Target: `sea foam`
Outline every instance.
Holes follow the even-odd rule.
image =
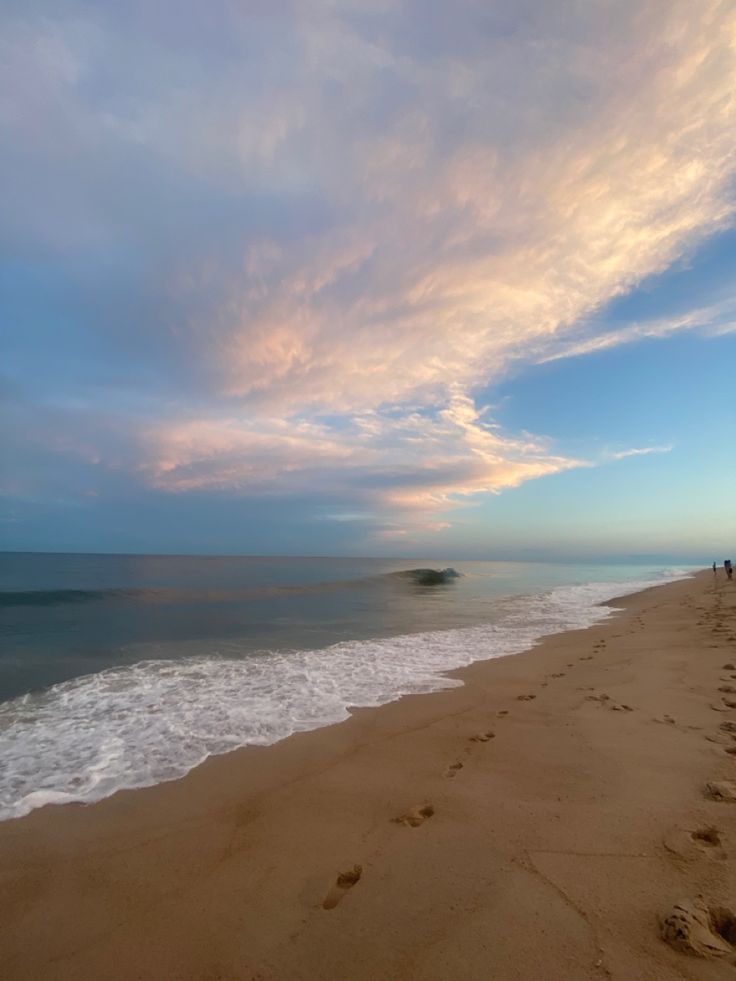
[[[348,718],[350,708],[378,706],[406,695],[437,691],[462,684],[444,673],[477,661],[514,654],[530,648],[547,634],[591,626],[611,615],[612,608],[598,605],[611,598],[689,575],[686,570],[668,570],[657,579],[564,586],[540,594],[489,601],[490,624],[341,643],[323,649],[224,656],[223,652],[173,659],[146,660],[75,679],[0,704],[0,819],[16,818],[48,803],[93,802],[124,788],[140,788],[180,777],[206,759],[246,745],[269,745],[292,734],[325,726]]]

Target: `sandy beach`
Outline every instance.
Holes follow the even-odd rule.
[[[484,662],[458,672],[465,686],[357,712],[346,723],[210,760],[180,781],[122,793],[92,806],[47,807],[0,826],[0,963],[5,981],[174,981],[316,981],[320,979],[565,979],[726,979],[734,976],[736,934],[722,911],[711,942],[688,917],[698,906],[675,911],[676,904],[698,900],[712,910],[736,909],[736,806],[727,800],[735,784],[736,682],[736,587],[720,570],[615,601],[622,612],[592,629],[553,636],[525,654]],[[662,920],[672,914],[670,937],[686,936],[706,957],[681,951],[662,940]]]

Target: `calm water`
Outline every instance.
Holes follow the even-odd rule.
[[[408,692],[435,690],[452,684],[441,673],[475,660],[523,651],[545,634],[590,624],[609,614],[597,604],[616,595],[685,574],[686,570],[635,566],[352,559],[4,554],[0,554],[0,756],[7,764],[0,776],[0,817],[12,817],[47,802],[96,799],[124,786],[142,786],[181,775],[207,756],[250,743],[262,744],[346,717],[349,706],[381,704]],[[429,585],[418,568],[455,568],[460,575]]]

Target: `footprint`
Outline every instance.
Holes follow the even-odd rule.
[[[700,896],[694,900],[680,900],[661,922],[661,936],[669,945],[682,952],[706,958],[719,957],[733,955],[736,941],[736,916],[726,907],[708,906]]]
[[[712,800],[720,802],[736,802],[736,783],[726,780],[720,781],[710,781],[706,783],[704,790],[704,796]]]
[[[694,842],[706,848],[720,847],[721,843],[720,834],[717,828],[710,826],[704,828],[700,828],[690,832],[690,836]]]
[[[534,694],[525,694],[517,696],[517,700],[524,701],[529,701],[534,700],[537,696]]]
[[[567,673],[563,672],[555,672],[557,673],[553,673],[549,676],[552,678],[558,678],[565,677]]]
[[[711,703],[710,706],[712,710],[719,712],[725,712],[729,711],[729,706],[725,704],[721,704]]]
[[[404,814],[391,820],[396,823],[411,827],[418,827],[428,818],[434,815],[435,811],[433,805],[428,804],[418,805],[412,808]]]
[[[506,716],[510,713],[509,712],[508,710],[499,710],[497,713],[498,716]]]
[[[470,737],[469,736],[470,741],[477,742],[486,742],[494,738],[495,738],[495,732],[491,730],[488,730],[483,732],[477,733]]]
[[[731,661],[723,665],[723,670],[727,670],[736,671],[736,666]]]
[[[728,856],[722,846],[719,830],[711,825],[693,830],[679,827],[672,828],[663,836],[662,843],[666,850],[680,859],[690,862],[702,862],[705,857],[722,861]]]
[[[704,738],[710,742],[722,745],[732,745],[731,739],[732,741],[736,736],[731,735],[729,740],[729,735],[721,732],[717,732],[712,734],[706,734]]]
[[[444,774],[445,778],[453,778],[464,766],[463,762],[457,761],[448,766]]]
[[[721,731],[732,733],[736,733],[736,722],[728,720],[721,723],[719,727]]]
[[[731,694],[736,693],[736,687],[729,684],[724,684],[726,685],[721,685],[718,689],[719,692],[725,693],[729,693]]]
[[[323,909],[329,910],[335,908],[344,896],[346,892],[350,889],[360,880],[362,873],[362,866],[356,864],[352,869],[339,874],[336,880],[322,904]]]
[[[669,715],[663,715],[661,718],[657,717],[652,720],[658,723],[663,723],[671,725],[676,725],[676,719]]]
[[[592,694],[585,696],[585,700],[598,702],[599,704],[604,705],[614,711],[620,712],[623,711],[630,712],[635,710],[627,704],[614,702],[608,694]]]
[[[586,656],[581,656],[578,660],[585,661],[593,659],[593,655],[588,655]]]

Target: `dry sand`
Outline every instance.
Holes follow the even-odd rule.
[[[401,979],[428,981],[532,979],[734,979],[736,948],[708,930],[707,912],[701,911],[700,935],[687,910],[670,921],[675,938],[685,917],[685,933],[723,956],[699,957],[673,949],[663,941],[661,922],[679,901],[703,895],[705,906],[735,908],[736,804],[722,799],[736,775],[735,739],[720,725],[736,716],[736,667],[736,587],[719,572],[649,590],[617,602],[624,611],[601,626],[553,637],[526,654],[481,663],[457,673],[465,687],[358,712],[347,722],[262,749],[246,749],[208,762],[182,780],[143,791],[123,792],[95,806],[49,807],[0,826],[0,975],[7,981],[97,981]],[[721,933],[730,936],[728,916],[719,913]]]

